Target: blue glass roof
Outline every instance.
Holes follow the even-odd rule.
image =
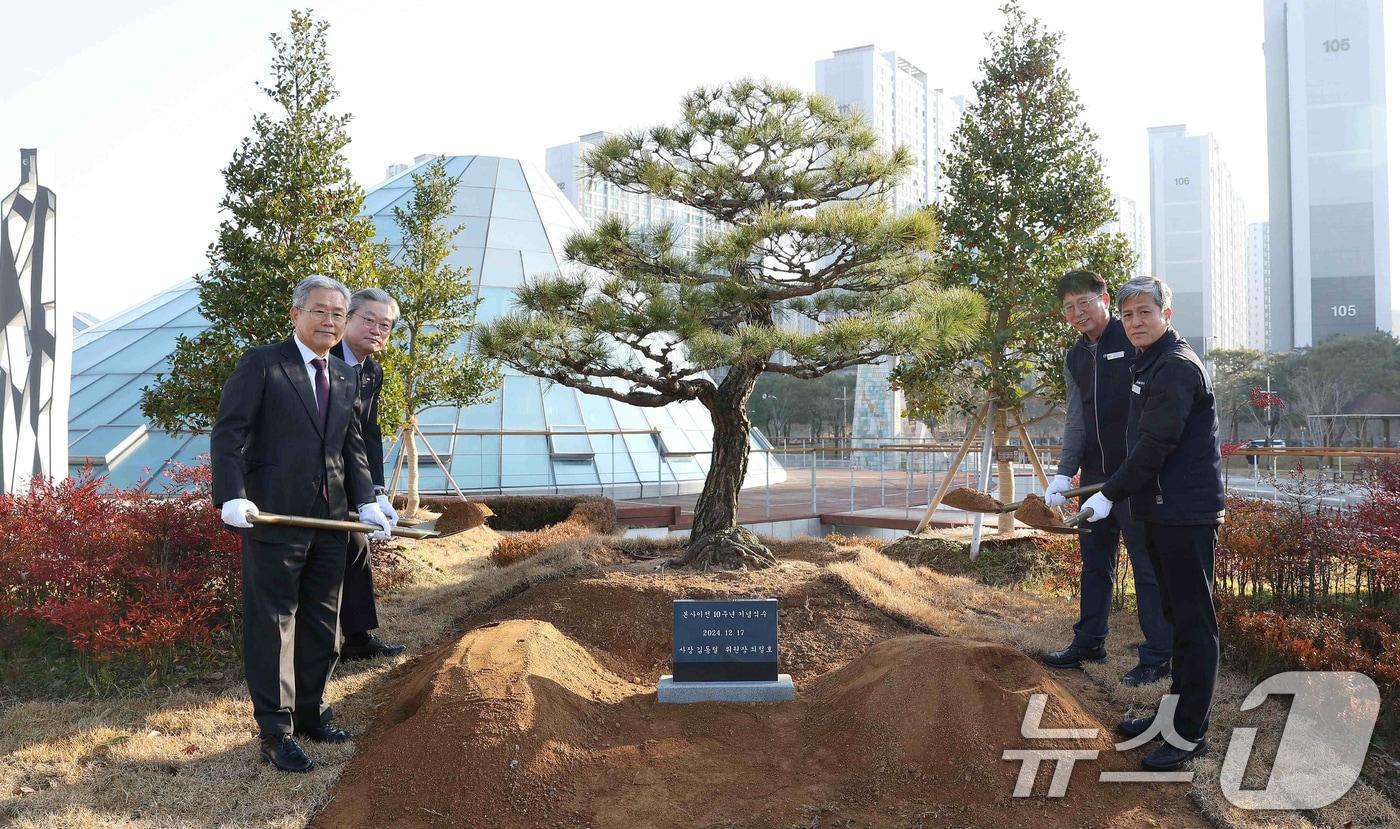
[[[494,401],[469,407],[437,407],[423,412],[418,421],[432,448],[462,490],[587,487],[690,483],[698,487],[708,468],[711,437],[708,414],[697,401],[658,408],[637,408],[509,371]],[[146,423],[139,410],[140,392],[167,368],[178,335],[194,336],[209,325],[199,312],[196,283],[187,279],[117,315],[75,333],[69,427],[70,469],[79,470],[88,462],[114,486],[163,489],[170,459],[189,464],[208,451],[207,436],[170,435]],[[452,263],[470,268],[482,302],[477,314],[482,322],[501,316],[513,303],[513,292],[527,277],[560,272],[566,238],[585,227],[583,220],[561,192],[540,170],[516,159],[481,156],[448,157],[447,175],[460,177],[450,224],[463,224]],[[367,191],[363,207],[395,254],[399,236],[391,210],[410,197],[413,173],[432,161],[427,160]],[[420,452],[420,489],[425,492],[450,492],[451,485],[428,451]],[[399,446],[386,447],[386,480],[391,479],[398,464]],[[762,485],[766,474],[758,456],[750,463],[750,479]],[[766,477],[774,482],[785,479],[781,467],[771,461]],[[647,434],[606,434],[618,430],[647,430]],[[755,432],[754,446],[767,443]]]

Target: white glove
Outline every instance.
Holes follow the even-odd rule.
[[[1063,505],[1067,499],[1060,493],[1062,493],[1072,488],[1072,482],[1070,478],[1062,475],[1056,475],[1047,487],[1044,499],[1048,506],[1057,508]]]
[[[391,537],[390,532],[392,525],[377,503],[368,503],[359,507],[358,514],[359,520],[363,523],[377,525],[382,529],[370,533],[369,538],[376,540],[386,540]]]
[[[399,520],[399,516],[392,504],[391,500],[385,495],[377,495],[376,502],[382,512],[389,520],[392,525],[396,526]]]
[[[237,528],[249,528],[253,526],[248,520],[249,515],[256,516],[260,514],[258,507],[251,500],[236,498],[224,502],[221,509],[221,517],[224,523]]]
[[[1087,518],[1087,522],[1096,522],[1108,517],[1112,513],[1113,505],[1100,491],[1092,495],[1088,500],[1083,503],[1083,508],[1091,511]]]

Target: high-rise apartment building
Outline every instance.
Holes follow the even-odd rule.
[[[1188,135],[1183,124],[1149,128],[1152,272],[1173,287],[1173,325],[1203,358],[1214,348],[1239,348],[1245,345],[1247,293],[1245,270],[1245,226],[1243,202],[1235,195],[1230,175],[1212,135]]]
[[[1394,328],[1400,301],[1392,290],[1390,264],[1382,10],[1382,0],[1264,0],[1271,246],[1271,343],[1274,351],[1307,346],[1337,334],[1356,335]]]
[[[592,147],[601,143],[611,135],[605,131],[581,135],[578,141],[549,148],[546,152],[546,172],[584,218],[589,227],[594,227],[606,217],[620,217],[634,226],[652,226],[670,224],[677,232],[677,246],[680,253],[690,254],[704,237],[723,228],[724,224],[710,215],[690,206],[644,194],[628,192],[611,183],[589,175],[581,163],[582,156]]]
[[[833,52],[831,57],[816,62],[816,91],[834,100],[843,112],[860,114],[877,134],[882,148],[889,151],[902,144],[915,156],[914,171],[890,192],[890,204],[897,213],[905,213],[938,201],[945,190],[942,160],[963,117],[963,97],[946,95],[942,89],[931,88],[925,72],[893,51],[882,52],[872,44]],[[904,436],[903,395],[889,388],[889,376],[897,358],[889,357],[877,364],[858,367],[853,437],[867,441]]]
[[[1262,351],[1270,350],[1269,333],[1271,329],[1270,299],[1271,295],[1270,268],[1270,226],[1268,222],[1257,222],[1248,224],[1246,254],[1247,292],[1247,324],[1246,347]]]
[[[1113,194],[1112,198],[1115,214],[1115,218],[1100,228],[1100,233],[1119,233],[1126,238],[1135,257],[1135,265],[1130,275],[1134,277],[1149,274],[1151,269],[1151,264],[1145,216],[1139,208],[1136,200],[1121,194]]]

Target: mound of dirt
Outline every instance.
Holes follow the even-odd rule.
[[[811,563],[789,562],[755,574],[618,574],[538,586],[490,613],[491,620],[416,662],[381,707],[381,715],[313,825],[324,827],[651,827],[1138,826],[1203,827],[1181,787],[1099,785],[1098,770],[1131,768],[1134,758],[1116,754],[1100,722],[1031,660],[1006,646],[907,633],[907,629],[843,594]],[[783,670],[793,672],[800,694],[794,702],[766,705],[658,705],[654,685],[669,656],[669,599],[678,596],[773,595],[779,599]],[[1099,762],[1077,764],[1066,800],[1011,799],[1020,762],[1001,760],[1003,749],[1036,747],[1020,737],[1021,716],[1032,693],[1051,695],[1043,727],[1100,727],[1099,739],[1055,744],[1104,751]],[[1049,765],[1042,768],[1036,792],[1048,786]]]
[[[978,558],[975,562],[970,558],[970,534],[962,529],[936,529],[917,535],[910,535],[886,545],[879,551],[887,556],[910,566],[926,566],[943,573],[966,576],[994,586],[1013,587],[1042,576],[1051,568],[1052,556],[1045,538],[1034,531],[1018,530],[1010,535],[990,534],[983,537]]]

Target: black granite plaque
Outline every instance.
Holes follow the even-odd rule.
[[[777,603],[776,599],[747,599],[743,600],[673,600],[673,680],[677,682],[753,681],[778,681]]]

